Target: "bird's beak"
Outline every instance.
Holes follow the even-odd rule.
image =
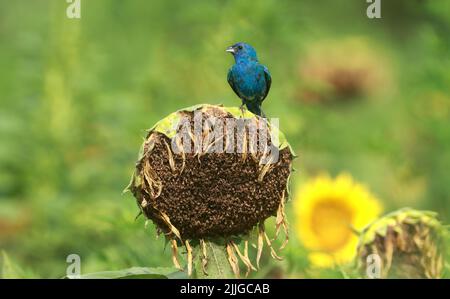
[[[226,51],[227,52],[233,53],[234,55],[235,51],[235,48],[232,46],[231,46],[227,48]]]

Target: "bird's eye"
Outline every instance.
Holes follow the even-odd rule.
[[[239,45],[238,48],[240,50],[242,50],[243,49],[242,45]]]

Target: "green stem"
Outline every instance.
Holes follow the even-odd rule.
[[[204,273],[202,263],[203,257],[203,253],[202,246],[198,245],[193,249],[194,253],[194,260],[195,278],[207,278],[211,279],[230,278],[234,278],[234,274],[228,261],[228,256],[226,250],[225,245],[218,244],[212,241],[205,241],[207,263],[205,267],[207,274]]]

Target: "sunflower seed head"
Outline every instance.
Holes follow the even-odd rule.
[[[361,234],[358,249],[358,267],[360,272],[364,275],[368,266],[367,260],[370,255],[376,254],[381,259],[381,269],[380,274],[381,278],[439,278],[442,274],[444,259],[444,235],[445,231],[442,225],[437,218],[437,214],[429,211],[420,211],[407,208],[394,212],[383,217],[369,225]]]

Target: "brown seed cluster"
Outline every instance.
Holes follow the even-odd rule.
[[[395,231],[393,227],[388,227],[385,236],[377,235],[372,243],[363,246],[359,248],[359,255],[363,265],[368,255],[376,253],[382,258],[383,268],[382,278],[439,278],[441,274],[443,265],[442,245],[442,241],[438,232],[424,223],[420,223],[413,224],[401,223]],[[360,271],[365,272],[364,267]]]
[[[212,152],[190,153],[174,153],[171,148],[171,139],[159,132],[150,132],[145,143],[143,157],[137,162],[136,175],[139,182],[134,184],[131,189],[144,213],[150,219],[164,232],[178,234],[182,240],[233,236],[246,233],[270,216],[275,216],[285,195],[293,157],[288,146],[280,151],[278,162],[272,164],[268,167],[263,167],[260,162],[262,154],[238,153],[216,153]],[[204,111],[204,118],[213,115],[221,118],[234,117],[223,110],[214,110]],[[185,112],[189,116],[193,118],[192,114]]]

